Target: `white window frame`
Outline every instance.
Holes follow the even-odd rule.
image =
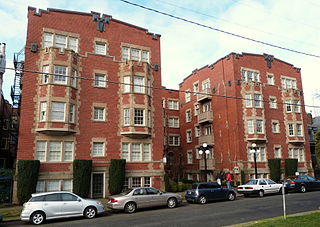
[[[185,102],[190,102],[191,100],[191,94],[190,89],[189,89],[185,91]]]
[[[131,91],[131,77],[129,76],[124,76],[123,79],[123,93],[130,93]]]
[[[128,60],[130,59],[130,48],[126,47],[123,46],[121,50],[122,56],[122,60],[125,60],[123,61]]]
[[[169,140],[168,142],[169,146],[180,146],[180,136],[178,135],[169,135]]]
[[[279,122],[277,121],[273,121],[271,122],[272,126],[272,132],[275,133],[280,133],[280,129]]]
[[[179,110],[179,101],[175,100],[170,100],[169,98],[168,103],[168,109],[173,110]]]
[[[43,34],[43,46],[44,48],[53,46],[53,37],[54,37],[53,33],[45,32]]]
[[[262,95],[258,93],[254,93],[254,98],[253,103],[254,101],[254,107],[259,108],[263,107],[262,106]]]
[[[269,97],[269,105],[270,109],[277,109],[277,99],[274,97]]]
[[[42,68],[42,73],[43,71],[42,78],[42,83],[44,84],[48,84],[49,82],[49,75],[45,73],[50,73],[50,66],[48,65],[43,65]]]
[[[169,116],[168,121],[168,127],[171,128],[179,128],[179,117]]]
[[[282,154],[281,147],[277,146],[275,147],[274,148],[274,157],[277,158],[282,158]]]
[[[51,121],[64,122],[65,120],[66,107],[66,103],[60,102],[52,102],[51,105]],[[63,104],[63,110],[61,109],[56,110],[55,111],[54,106],[58,104],[61,105],[60,107],[62,107]],[[55,118],[53,117],[54,115],[54,113],[58,113],[59,115],[59,118]],[[62,115],[63,117],[64,118],[60,118]]]
[[[58,162],[62,161],[62,141],[50,141],[48,144],[48,153],[47,158],[48,156],[48,162]]]
[[[105,107],[101,107],[95,106],[93,109],[93,120],[96,121],[105,121]]]
[[[58,84],[67,84],[67,80],[68,68],[67,66],[58,65],[54,65],[54,70],[53,83]]]
[[[135,108],[134,111],[134,125],[139,126],[144,126],[145,124],[145,110],[140,108]]]
[[[288,129],[288,135],[291,137],[295,136],[295,125],[292,123],[288,123],[287,127]]]
[[[270,73],[267,73],[267,83],[270,85],[274,85],[274,75]]]
[[[301,113],[301,111],[300,100],[293,100],[293,109],[295,113]]]
[[[135,74],[134,79],[134,92],[137,93],[144,94],[145,92],[145,78],[142,76],[136,76]]]
[[[76,71],[73,67],[71,70],[72,70],[72,76],[70,78],[70,86],[75,87],[77,87],[77,69]]]
[[[54,41],[55,39],[55,47],[57,47],[61,49],[63,49],[67,48],[67,36],[58,34],[55,34]]]
[[[40,122],[46,121],[47,119],[47,102],[40,102],[40,117],[39,115]]]
[[[252,98],[252,94],[245,94],[245,107],[250,108],[252,107],[252,100],[253,102]]]
[[[195,137],[200,137],[201,135],[201,130],[200,125],[196,125],[195,128]]]
[[[192,131],[193,130],[189,129],[187,130],[186,131],[186,139],[187,143],[192,143]]]
[[[297,123],[296,126],[296,135],[299,137],[303,137],[303,124],[299,123]]]
[[[263,128],[264,124],[264,121],[260,119],[257,119],[256,122],[256,133],[259,134],[264,134],[264,126]]]
[[[136,48],[131,48],[130,52],[131,56],[131,60],[138,61],[142,60],[141,59],[141,50]]]
[[[185,113],[186,117],[186,122],[191,122],[192,120],[192,116],[191,109],[188,109],[188,111],[187,109]]]
[[[248,119],[250,120],[247,120],[247,128],[248,134],[254,134],[255,130],[254,129],[254,123],[253,125],[254,121],[252,119]]]
[[[95,54],[102,55],[106,55],[106,52],[107,46],[105,42],[101,42],[97,41],[95,43]]]
[[[93,76],[95,76],[94,81],[94,87],[96,87],[105,88],[106,86],[106,75],[97,73]]]
[[[95,141],[93,141],[92,144],[92,157],[104,157],[105,155],[105,142]]]
[[[188,150],[187,153],[187,164],[193,164],[193,154],[192,150]]]
[[[70,103],[69,108],[69,123],[75,123],[75,104]]]
[[[123,111],[123,125],[125,126],[129,126],[131,121],[130,110],[129,108],[124,108]]]

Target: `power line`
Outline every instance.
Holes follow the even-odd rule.
[[[147,10],[160,14],[179,20],[192,24],[202,27],[206,28],[223,33],[232,36],[246,40],[257,43],[272,47],[279,49],[304,55],[313,57],[320,58],[320,55],[317,55],[292,49],[273,44],[268,42],[262,41],[248,37],[234,33],[230,32],[220,29],[210,26],[206,25],[193,21],[180,17],[167,13],[154,9],[147,7],[134,3],[124,0],[119,0],[121,1],[128,4]]]
[[[248,98],[233,96],[224,95],[216,94],[209,94],[205,92],[194,91],[184,90],[180,90],[168,89],[162,86],[160,87],[145,85],[139,85],[131,83],[126,83],[117,81],[96,79],[94,78],[83,77],[75,76],[61,75],[63,74],[47,73],[38,71],[21,69],[20,72],[25,72],[30,73],[47,75],[56,76],[62,76],[66,78],[79,79],[90,81],[96,81],[110,83],[110,84],[125,85],[137,87],[141,87],[160,90],[173,90],[178,92],[194,94],[195,95],[205,95],[215,97],[234,99],[238,100],[255,101],[259,101],[265,103],[272,103],[289,105],[294,106],[301,106],[313,108],[320,108],[320,106],[309,105],[303,104],[290,104],[286,102],[277,102],[279,101],[274,102],[269,100],[262,100],[264,99],[259,100],[252,98]],[[7,67],[3,69],[13,70],[17,71],[16,70],[15,68],[11,68]]]

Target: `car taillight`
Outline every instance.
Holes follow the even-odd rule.
[[[295,184],[295,182],[294,181],[290,181],[290,184]]]
[[[109,202],[111,203],[115,203],[119,201],[115,199],[114,199],[110,199]]]

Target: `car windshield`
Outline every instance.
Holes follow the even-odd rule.
[[[130,193],[133,189],[125,189],[119,194],[122,195],[126,195]]]
[[[250,181],[245,184],[247,185],[257,185],[258,181],[259,180],[250,180]]]
[[[197,189],[198,184],[193,184],[191,187],[191,189]]]

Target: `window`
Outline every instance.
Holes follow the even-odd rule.
[[[275,133],[279,133],[280,132],[279,127],[279,122],[277,122],[273,121],[272,124],[272,132]]]
[[[168,122],[168,127],[173,128],[179,128],[179,118],[177,117],[169,117]]]
[[[104,142],[93,142],[92,156],[95,157],[99,157],[104,156],[104,151],[105,147]]]
[[[191,95],[190,90],[186,90],[185,95],[185,100],[186,102],[190,102],[191,100]]]
[[[288,128],[289,136],[294,136],[294,125],[292,124],[288,124]]]
[[[67,72],[67,67],[63,66],[61,66],[55,65],[54,68],[54,78],[53,82],[57,84],[66,84],[67,80],[66,81],[67,76],[66,78]]]
[[[54,34],[45,32],[44,34],[43,41],[43,46],[45,47],[49,47],[53,46],[53,35]]]
[[[253,120],[247,120],[247,126],[248,134],[254,134],[254,129]]]
[[[202,90],[205,90],[210,88],[210,82],[208,79],[202,82]]]
[[[203,104],[203,112],[205,113],[206,112],[210,112],[211,110],[211,103],[205,103],[207,104]]]
[[[277,109],[277,103],[276,98],[272,97],[270,97],[269,100],[269,107],[272,109]]]
[[[73,142],[64,142],[64,161],[72,161],[73,159]]]
[[[292,78],[290,78],[282,77],[281,80],[282,88],[285,89],[294,89],[298,88],[296,86],[296,80]]]
[[[130,80],[130,76],[124,76],[123,79],[123,92],[125,93],[130,92],[130,87],[131,83]]]
[[[194,83],[193,86],[193,90],[195,96],[199,91],[199,83]]]
[[[254,71],[248,70],[242,70],[241,75],[242,73],[242,80],[246,82],[260,82],[260,77],[259,73]]]
[[[55,191],[60,191],[60,180],[48,180],[47,183],[47,190],[48,192]],[[59,201],[59,199],[55,198],[49,199],[50,194],[45,197],[49,197],[45,199],[47,200],[45,201]],[[53,196],[57,196],[59,194],[52,194]]]
[[[122,60],[128,60],[129,58],[129,48],[125,47],[122,47]]]
[[[175,100],[168,100],[168,109],[175,110],[179,110],[179,102]]]
[[[129,161],[136,162],[147,161],[151,161],[151,144],[147,143],[122,143],[122,155],[121,153],[122,158],[129,162]]]
[[[245,107],[252,107],[252,99],[251,94],[245,94]]]
[[[262,107],[262,106],[261,103],[262,105],[261,100],[261,94],[254,94],[254,106],[257,107]]]
[[[57,102],[52,102],[51,116],[51,120],[54,121],[64,121],[65,117],[65,103]]]
[[[55,46],[62,49],[67,47],[67,37],[62,35],[55,35]]]
[[[101,107],[94,107],[94,113],[93,120],[98,121],[104,121],[105,119],[105,108]]]
[[[277,158],[282,158],[281,149],[280,147],[275,147],[274,150],[274,157]]]
[[[201,133],[200,126],[198,125],[196,126],[195,127],[195,137],[200,137]]]
[[[144,77],[136,76],[134,76],[134,92],[137,93],[145,93],[145,89],[144,85],[145,87],[144,81]]]
[[[36,159],[41,161],[45,161],[46,159],[46,142],[44,141],[38,141],[36,145]]]
[[[50,142],[44,141],[37,141],[36,146],[36,159],[42,161],[42,162],[49,161],[47,162],[67,161],[73,161],[73,152],[74,142],[70,141],[48,141]],[[47,145],[48,143],[48,147],[47,149]]]
[[[132,177],[132,188],[141,187],[141,177]]]
[[[72,192],[72,180],[63,180],[63,191],[67,191]],[[64,194],[67,195],[68,195],[70,199],[70,197],[74,197],[76,198],[72,201],[76,201],[77,199],[78,198],[74,196],[69,194]]]
[[[186,122],[191,122],[192,117],[191,110],[186,110]]]
[[[178,136],[169,135],[169,145],[172,146],[179,146],[180,144],[180,137]]]
[[[267,74],[267,83],[270,85],[274,85],[274,75],[272,74]]]
[[[98,54],[102,55],[106,55],[106,43],[98,42],[96,42],[95,45],[95,53]]]
[[[289,158],[298,159],[298,162],[304,162],[305,160],[305,153],[303,148],[289,148]]]
[[[293,101],[294,109],[295,114],[296,113],[300,113],[301,109],[300,111],[300,101],[299,100],[295,100]]]
[[[191,143],[192,141],[192,131],[190,130],[188,130],[186,131],[187,143]]]
[[[205,136],[210,135],[211,135],[212,131],[211,130],[211,126],[206,126],[204,129],[204,135],[207,135]]]
[[[286,112],[292,112],[292,110],[291,101],[290,100],[285,102],[286,108]]]
[[[70,104],[69,108],[70,106],[69,115],[69,123],[75,123],[75,105],[74,104]]]
[[[76,87],[77,83],[77,71],[74,69],[72,69],[72,75],[70,79],[70,84],[72,87]]]
[[[69,37],[68,42],[69,49],[73,50],[73,51],[77,52],[78,48],[77,49],[78,45],[78,39],[73,37]]]
[[[151,178],[149,177],[144,177],[144,187],[151,187]]]
[[[188,151],[187,154],[187,164],[192,164],[193,162],[193,156],[192,151]]]
[[[263,132],[263,120],[256,120],[256,131],[258,134],[262,134]]]
[[[46,121],[47,117],[46,115],[48,114],[46,114],[47,110],[47,103],[45,102],[41,102],[40,105],[40,121]]]
[[[41,192],[45,192],[45,181],[41,180],[38,180],[37,183],[36,187],[36,191],[37,193]]]
[[[42,78],[42,83],[44,84],[48,84],[49,82],[49,75],[45,73],[49,73],[49,65],[46,65],[42,67],[42,73],[43,71]]]
[[[261,152],[257,152],[256,155],[256,161],[259,162],[266,162],[267,160],[267,156],[265,147],[255,147]],[[254,153],[250,153],[248,150],[248,161],[254,161]]]
[[[94,86],[97,87],[106,87],[105,76],[106,75],[100,74],[95,74]]]
[[[140,50],[138,49],[132,48],[131,51],[131,60],[134,60],[139,61],[140,59]]]
[[[61,155],[62,151],[61,142],[49,142],[49,148],[48,157],[48,161],[61,161]]]
[[[143,126],[144,124],[144,109],[134,109],[134,125],[139,125]]]
[[[196,116],[200,114],[200,105],[199,104],[195,104],[194,107],[194,115]]]
[[[303,136],[303,133],[302,124],[296,124],[297,132],[297,136]]]
[[[142,50],[142,61],[145,62],[149,62],[149,51]]]
[[[151,96],[152,88],[151,80],[148,78],[147,83],[147,89],[146,87],[147,91],[147,95]]]
[[[131,125],[130,124],[130,109],[126,108],[126,110],[125,108],[123,114],[124,118],[123,121],[125,126]]]

